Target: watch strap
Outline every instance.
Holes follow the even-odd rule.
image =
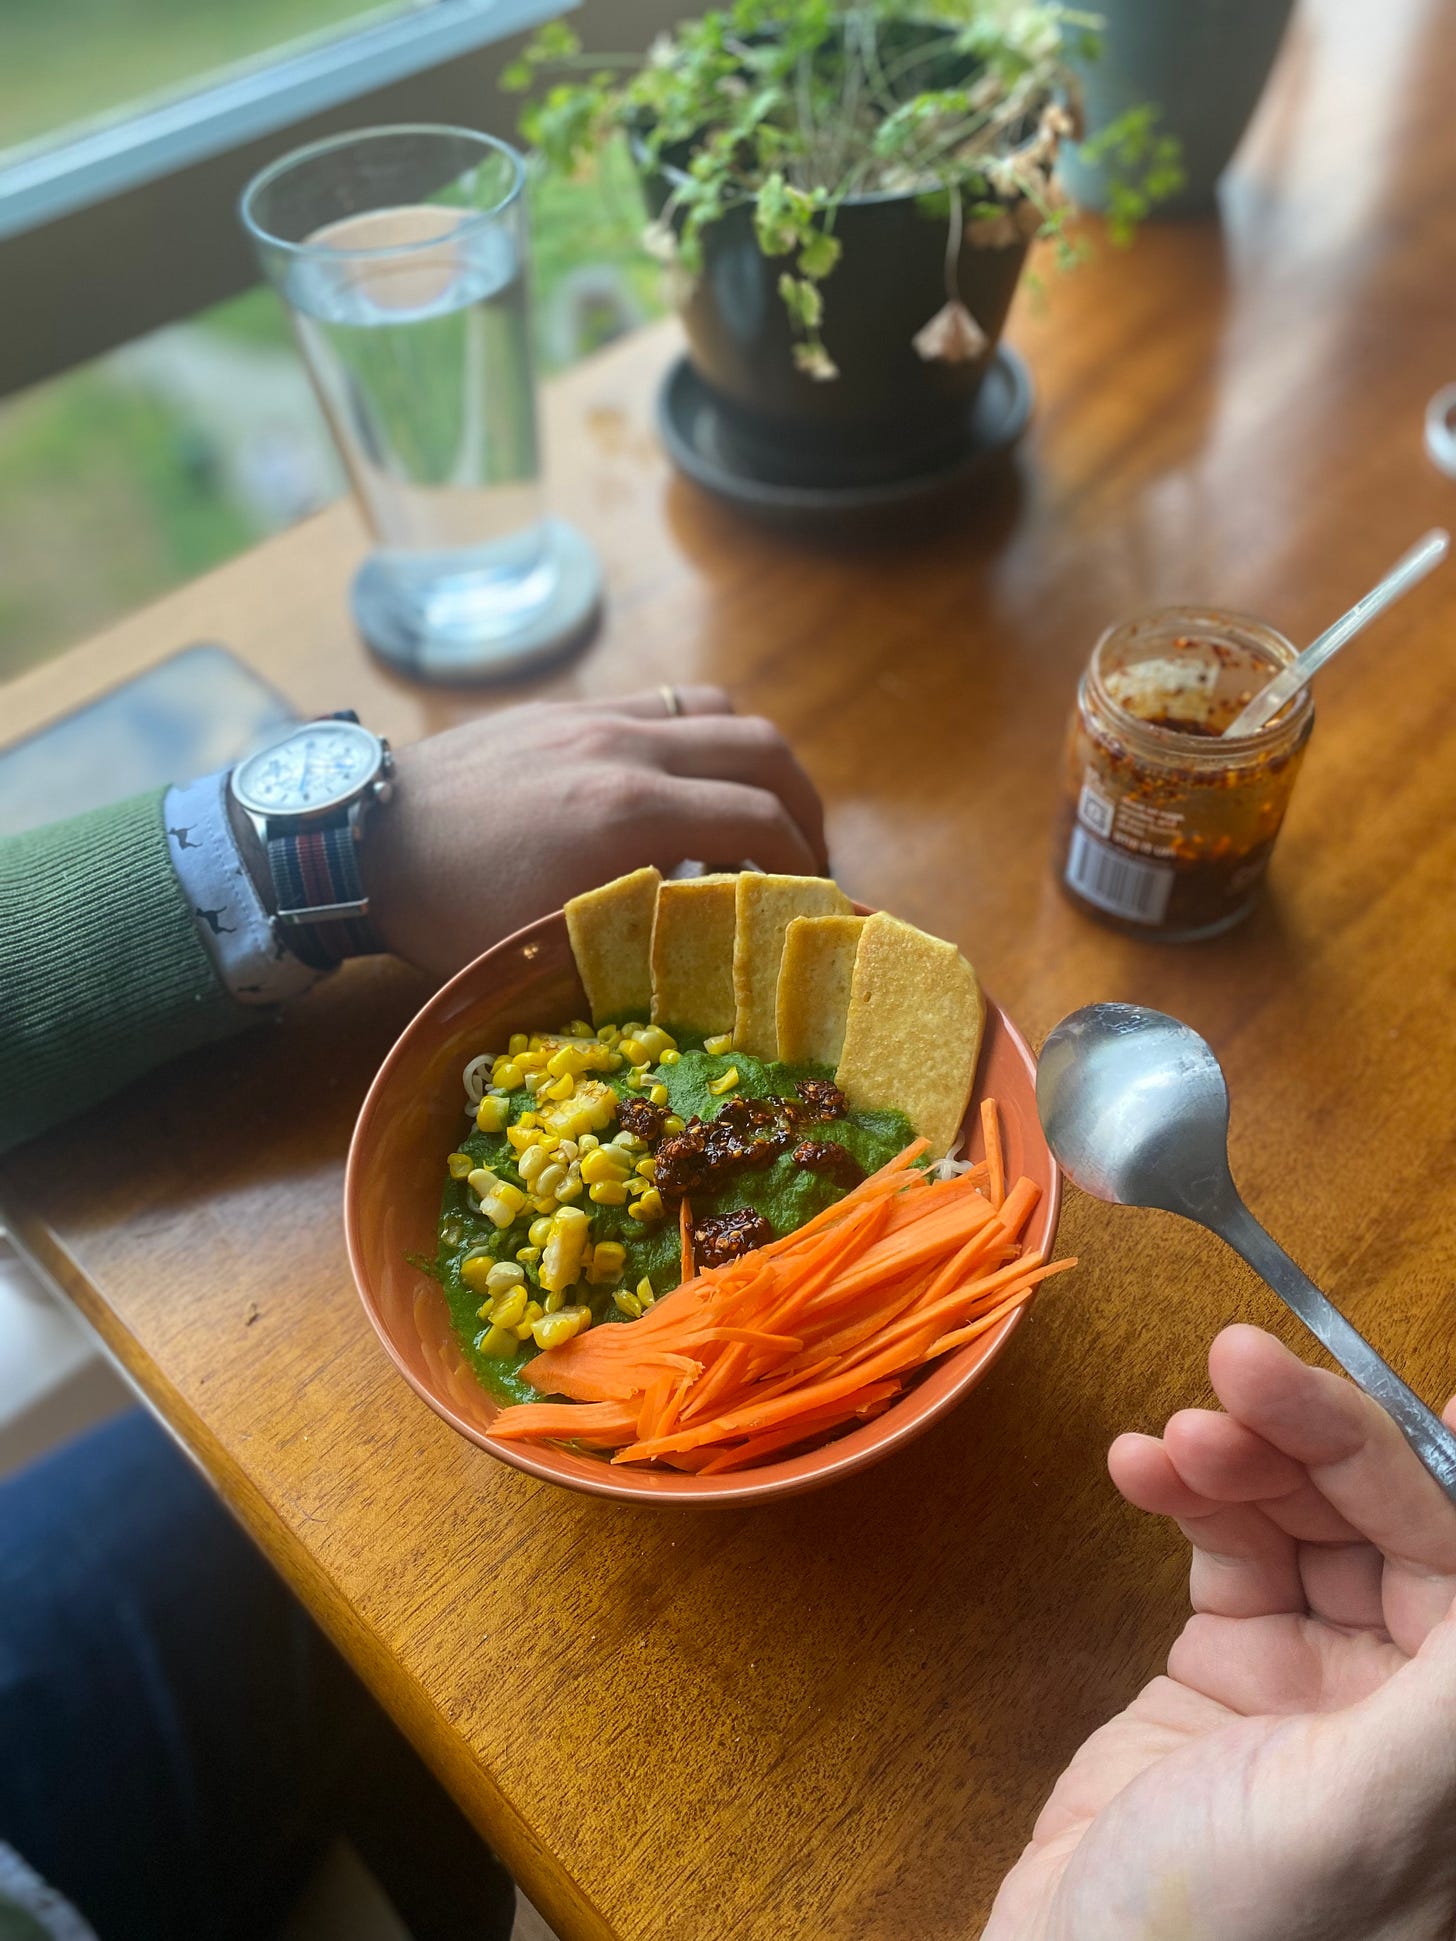
[[[330,968],[347,957],[380,953],[384,947],[370,921],[352,820],[346,811],[334,821],[303,830],[271,836],[267,845],[268,863],[278,901],[275,923],[281,938],[302,961],[318,969]],[[309,912],[308,921],[293,916],[292,912]]]

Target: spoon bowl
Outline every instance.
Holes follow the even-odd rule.
[[[1038,1110],[1056,1159],[1074,1183],[1099,1200],[1175,1212],[1196,1219],[1232,1186],[1226,1155],[1229,1101],[1223,1073],[1207,1044],[1180,1021],[1143,1007],[1105,1002],[1076,1012],[1062,1022],[1047,1041],[1039,1061],[1036,1084]]]
[[[1366,1393],[1388,1411],[1447,1496],[1456,1503],[1456,1438],[1252,1216],[1236,1190],[1227,1160],[1229,1101],[1224,1074],[1207,1042],[1179,1020],[1145,1007],[1110,1003],[1087,1006],[1064,1019],[1048,1037],[1039,1062],[1036,1087],[1039,1115],[1053,1155],[1073,1183],[1104,1202],[1168,1211],[1194,1221],[1222,1238],[1268,1283]]]

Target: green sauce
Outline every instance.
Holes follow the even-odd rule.
[[[523,1380],[523,1371],[538,1351],[528,1340],[512,1362],[478,1352],[485,1329],[477,1315],[485,1297],[463,1284],[460,1269],[467,1255],[485,1252],[495,1259],[513,1261],[537,1215],[528,1207],[510,1227],[501,1231],[480,1213],[476,1196],[465,1181],[447,1180],[442,1201],[435,1272],[445,1292],[456,1336],[483,1385],[501,1402],[541,1400],[540,1393]],[[679,1063],[654,1070],[654,1079],[668,1087],[668,1111],[684,1118],[713,1119],[731,1097],[793,1097],[796,1080],[833,1078],[829,1067],[764,1062],[740,1053],[713,1055],[681,1043]],[[763,1215],[778,1237],[791,1232],[844,1195],[841,1187],[796,1165],[788,1153],[778,1155],[768,1167],[734,1173],[717,1192],[692,1196],[693,1219],[749,1206]],[[645,1275],[660,1296],[679,1284],[680,1244],[675,1205],[662,1225],[649,1229],[628,1217],[626,1209],[579,1201],[592,1218],[592,1241],[617,1240],[626,1249],[626,1268],[619,1286],[632,1291]],[[912,1127],[898,1111],[857,1112],[806,1129],[804,1137],[832,1141],[849,1149],[867,1175],[886,1163],[912,1139]],[[508,1182],[520,1185],[515,1153],[504,1133],[486,1134],[472,1128],[458,1148]],[[612,1288],[582,1286],[568,1298],[590,1303],[600,1325],[628,1321],[612,1304]],[[733,1067],[739,1072],[739,1084],[723,1098],[712,1094],[708,1084]],[[509,1099],[510,1124],[534,1106],[524,1089]],[[636,1097],[625,1070],[604,1079],[623,1097]]]

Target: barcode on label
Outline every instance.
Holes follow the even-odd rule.
[[[1068,886],[1092,904],[1112,914],[1151,925],[1161,922],[1166,912],[1174,874],[1171,866],[1135,859],[1097,839],[1079,825],[1074,825],[1065,873]]]

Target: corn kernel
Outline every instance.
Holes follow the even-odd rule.
[[[620,1279],[624,1271],[626,1255],[624,1246],[614,1242],[601,1242],[595,1247],[586,1275],[588,1282],[593,1285],[609,1285]]]
[[[522,1114],[517,1123],[523,1129],[535,1129],[539,1123],[538,1116],[533,1112],[529,1111]]]
[[[535,1264],[540,1259],[541,1247],[533,1245],[527,1245],[517,1250],[515,1257],[517,1261],[525,1265]]]
[[[516,1353],[519,1345],[513,1331],[492,1322],[480,1344],[480,1352],[494,1358],[512,1358]]]
[[[507,1047],[508,1052],[512,1057],[529,1049],[529,1040],[527,1034],[519,1031],[510,1035]]]
[[[528,1295],[523,1283],[504,1290],[494,1298],[491,1316],[493,1325],[505,1328],[513,1328],[519,1323],[525,1311]]]
[[[663,1129],[666,1134],[675,1134],[684,1130],[685,1122],[679,1114],[669,1114],[664,1121]]]
[[[556,1161],[550,1161],[539,1173],[535,1182],[536,1191],[540,1197],[553,1196],[568,1177],[568,1169]]]
[[[509,1111],[509,1103],[505,1097],[487,1093],[480,1101],[476,1109],[476,1126],[480,1131],[490,1134],[497,1134],[505,1129]]]
[[[630,1132],[623,1131],[613,1137],[611,1145],[631,1153],[639,1153],[645,1150],[644,1143]]]
[[[519,1154],[538,1141],[538,1135],[534,1129],[526,1127],[521,1121],[506,1128],[506,1138],[513,1150]]]
[[[656,1295],[650,1277],[645,1275],[638,1282],[635,1292],[641,1306],[645,1309],[655,1303]]]
[[[518,1171],[523,1182],[533,1186],[543,1172],[552,1163],[549,1153],[543,1144],[537,1143],[520,1153],[518,1161]]]
[[[545,1314],[533,1324],[531,1331],[537,1346],[543,1350],[561,1346],[572,1338],[580,1330],[579,1309],[563,1307]]]
[[[491,1267],[486,1278],[487,1291],[495,1298],[514,1288],[524,1285],[525,1277],[523,1269],[513,1261],[497,1261]]]
[[[568,1204],[579,1199],[584,1189],[583,1183],[580,1178],[569,1178],[557,1191],[557,1199],[564,1204]]]
[[[509,1226],[526,1205],[526,1195],[518,1189],[507,1184],[500,1184],[492,1193],[482,1200],[481,1211],[499,1228],[503,1229]]]
[[[659,1220],[663,1217],[665,1210],[660,1194],[655,1187],[651,1187],[628,1208],[629,1217],[645,1224]]]
[[[447,1170],[450,1178],[457,1180],[467,1178],[470,1172],[475,1170],[476,1162],[470,1155],[460,1152],[453,1152],[447,1156]]]
[[[528,1231],[528,1239],[531,1245],[542,1248],[550,1236],[553,1223],[550,1217],[542,1216],[532,1222]]]
[[[715,1096],[721,1096],[735,1088],[740,1083],[740,1076],[737,1067],[733,1066],[716,1079],[709,1081],[707,1090]]]
[[[634,1169],[637,1176],[648,1181],[656,1180],[656,1160],[650,1155],[638,1161]]]
[[[633,1067],[638,1068],[645,1066],[651,1062],[651,1055],[647,1047],[637,1037],[624,1037],[620,1042],[618,1048],[621,1056]]]
[[[599,1042],[609,1048],[616,1045],[620,1038],[621,1034],[620,1028],[614,1025],[608,1025],[600,1028],[596,1035]]]
[[[491,1193],[499,1186],[500,1182],[496,1174],[490,1168],[476,1167],[467,1176],[467,1183],[477,1195],[483,1197]]]
[[[533,1324],[529,1321],[524,1319],[511,1330],[517,1343],[524,1343],[532,1338]]]
[[[680,1062],[681,1054],[675,1047],[664,1051],[658,1061],[660,1066],[669,1067],[675,1065]]]
[[[732,1033],[725,1033],[707,1037],[704,1041],[704,1051],[713,1056],[720,1056],[725,1055],[733,1049]]]
[[[526,1092],[533,1097],[543,1088],[544,1076],[541,1072],[531,1071],[525,1074],[523,1082]]]
[[[534,1044],[529,1050],[517,1055],[515,1062],[521,1071],[528,1075],[532,1072],[540,1073],[544,1070],[547,1060],[547,1053]]]
[[[650,1189],[651,1182],[634,1174],[624,1182],[629,1199],[634,1199]]]
[[[490,1292],[489,1275],[496,1263],[488,1253],[483,1252],[466,1256],[459,1269],[462,1283],[472,1291],[484,1294]]]
[[[661,1083],[657,1083],[651,1086],[648,1096],[652,1103],[660,1107],[665,1107],[670,1101],[670,1094],[667,1086]]]
[[[596,1149],[601,1143],[595,1134],[589,1132],[582,1135],[577,1142],[579,1156],[583,1156],[589,1151]]]
[[[540,1283],[548,1293],[569,1287],[576,1278],[587,1240],[589,1220],[585,1211],[569,1206],[558,1210],[552,1222],[551,1235],[544,1250],[540,1270]]]
[[[574,1076],[569,1072],[543,1085],[540,1089],[541,1095],[554,1101],[563,1101],[570,1098],[574,1092],[576,1083]]]
[[[576,1038],[591,1039],[594,1035],[593,1026],[584,1020],[578,1018],[570,1021],[567,1026],[568,1033]]]
[[[601,1205],[624,1205],[628,1200],[627,1186],[620,1181],[602,1180],[589,1187],[589,1197],[592,1202]]]
[[[521,1067],[518,1062],[512,1059],[497,1060],[492,1070],[492,1085],[499,1089],[508,1092],[520,1089],[524,1075]]]
[[[621,1181],[629,1164],[629,1158],[618,1146],[598,1147],[586,1154],[580,1162],[581,1176],[590,1186],[602,1182]]]
[[[543,1302],[544,1311],[548,1314],[556,1313],[565,1305],[566,1299],[565,1291],[558,1289],[545,1294]]]
[[[612,1298],[613,1304],[621,1313],[630,1318],[640,1318],[642,1310],[640,1302],[635,1295],[619,1289],[614,1292]]]
[[[581,1054],[578,1048],[573,1046],[563,1046],[548,1057],[546,1068],[549,1075],[555,1080],[569,1074],[574,1078],[582,1063]]]

